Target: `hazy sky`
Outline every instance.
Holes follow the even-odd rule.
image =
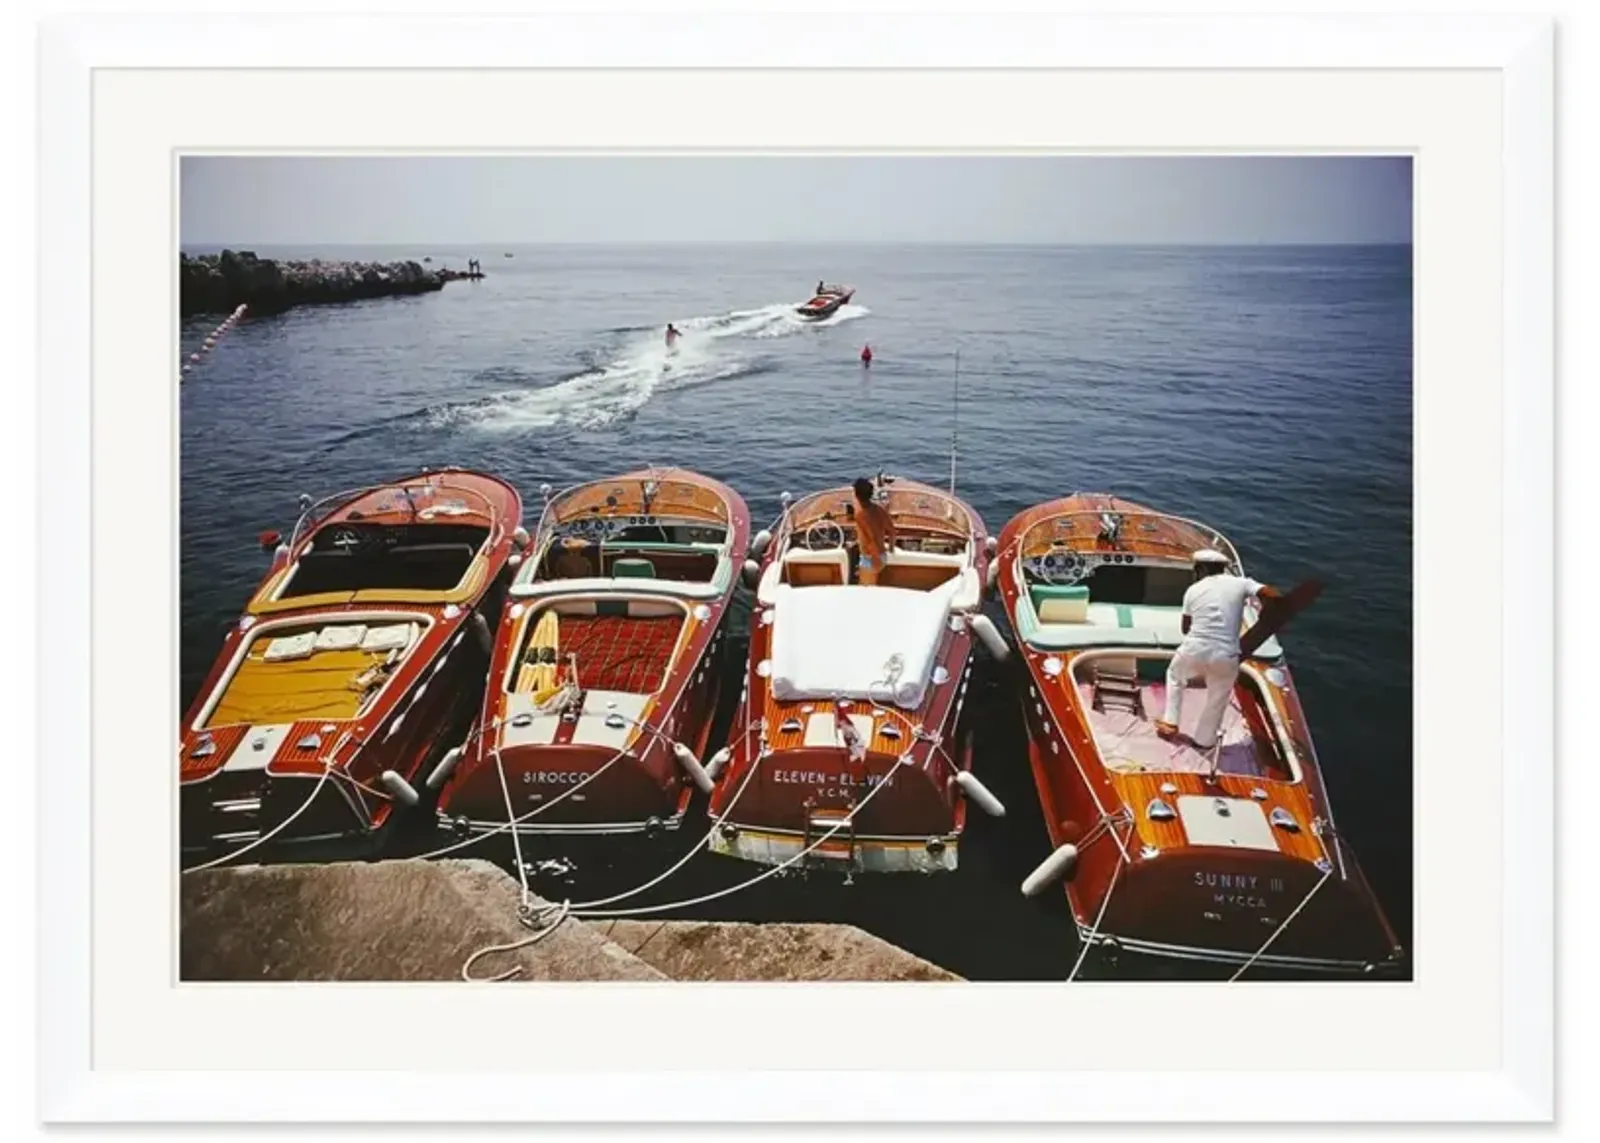
[[[1411,238],[1411,160],[1379,157],[639,157],[185,157],[181,166],[181,242],[186,245],[275,244],[832,241],[927,241],[1021,243],[1242,243],[1409,242]]]

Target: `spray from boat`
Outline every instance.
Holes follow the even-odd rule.
[[[822,320],[808,320],[797,315],[793,303],[778,304],[672,321],[680,335],[669,348],[663,338],[664,325],[613,331],[619,342],[596,357],[602,362],[544,387],[514,389],[475,400],[429,410],[430,428],[469,428],[486,432],[516,433],[556,427],[583,430],[601,429],[633,417],[656,396],[765,373],[772,365],[756,343],[769,339],[802,335],[863,317],[871,311],[863,305],[844,305]]]

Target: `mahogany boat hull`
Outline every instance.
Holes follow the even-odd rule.
[[[682,738],[648,736],[625,749],[568,742],[545,745],[485,747],[481,735],[469,746],[468,759],[441,794],[438,812],[441,825],[457,835],[506,831],[507,821],[550,802],[550,808],[514,827],[521,835],[594,836],[648,834],[681,828],[695,788],[671,748],[680,740],[700,759],[706,758],[725,662],[726,637],[721,625],[710,636],[703,658],[685,661],[675,672],[686,681],[661,722]],[[503,667],[510,650],[496,658],[496,665]]]
[[[511,589],[513,600],[497,635],[485,698],[453,772],[441,784],[437,810],[440,826],[459,836],[496,834],[565,839],[653,836],[681,829],[695,789],[694,769],[705,759],[720,693],[729,604],[749,542],[749,514],[737,492],[710,478],[680,470],[648,470],[582,485],[548,500],[534,554]],[[565,530],[576,520],[588,535],[610,537],[591,546]],[[574,550],[585,552],[581,568],[564,563]],[[715,540],[683,541],[690,535],[715,535]],[[678,539],[638,540],[640,534]]]
[[[412,808],[391,782],[417,795],[426,774],[470,721],[482,692],[488,635],[499,618],[521,501],[510,485],[482,474],[445,470],[330,499],[334,505],[291,544],[283,546],[239,622],[229,628],[221,650],[180,727],[180,845],[187,859],[223,855],[247,846],[258,860],[316,845],[322,851],[362,856],[380,847]],[[437,591],[381,586],[349,589],[331,579],[304,596],[289,590],[296,577],[313,568],[324,535],[346,525],[417,530],[424,541],[464,519],[481,522],[483,538],[458,584]],[[375,678],[360,694],[319,676],[358,671],[364,665]],[[366,634],[400,633],[390,650],[362,651]],[[313,638],[317,642],[274,661],[275,645]],[[431,560],[438,547],[463,547],[423,543],[415,549]],[[444,513],[430,517],[423,502],[443,501]]]
[[[1109,496],[1074,496],[1021,513],[1001,534],[997,580],[1025,669],[1021,709],[1028,733],[1029,757],[1051,846],[1078,848],[1065,891],[1081,940],[1112,956],[1134,954],[1173,964],[1202,962],[1260,973],[1359,975],[1396,973],[1403,967],[1404,953],[1346,842],[1338,835],[1292,672],[1274,640],[1241,665],[1220,746],[1209,752],[1172,744],[1155,733],[1170,655],[1181,639],[1175,603],[1186,583],[1189,552],[1225,543],[1213,532]],[[1039,555],[1070,552],[1114,569],[1102,582],[1083,575],[1086,583],[1128,586],[1147,567],[1156,569],[1146,581],[1171,595],[1107,604],[1101,632],[1080,598],[1063,606],[1037,594]],[[1111,515],[1132,524],[1115,540],[1085,537]],[[1059,522],[1080,520],[1079,536]]]
[[[891,561],[877,587],[848,586],[847,555],[842,547],[813,564],[811,549],[786,546],[795,531],[786,529],[762,554],[744,689],[729,737],[728,756],[707,809],[714,824],[707,844],[713,852],[762,865],[834,868],[851,874],[955,871],[968,807],[957,776],[971,771],[971,754],[964,712],[975,652],[970,616],[978,608],[988,558],[982,522],[969,507],[931,488],[906,482],[892,485],[908,502],[950,503],[951,520],[967,543],[963,555],[944,567],[935,554],[900,568]],[[937,632],[920,697],[908,707],[866,692],[850,698],[782,697],[772,676],[778,625],[785,623],[783,583],[804,583],[800,593],[836,590],[871,593],[909,592],[970,591],[965,604],[936,602],[927,605]],[[834,578],[827,583],[795,578],[801,568],[807,577],[826,566]],[[792,510],[803,515],[806,505],[837,494],[837,490],[810,498]]]

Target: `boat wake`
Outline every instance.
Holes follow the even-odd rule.
[[[675,323],[683,335],[670,352],[663,342],[661,327],[613,331],[621,340],[603,362],[544,387],[506,390],[475,401],[430,409],[427,419],[431,428],[471,428],[487,432],[514,433],[554,427],[594,430],[632,418],[655,396],[763,373],[772,367],[752,342],[802,334],[809,330],[831,327],[871,313],[865,306],[847,305],[825,320],[807,321],[794,313],[794,303],[786,303],[687,319]]]

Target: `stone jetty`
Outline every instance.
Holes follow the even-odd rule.
[[[439,290],[448,281],[483,277],[482,273],[428,268],[417,262],[366,263],[333,260],[285,261],[259,258],[254,252],[225,250],[218,255],[180,256],[180,314],[185,317],[206,313],[226,313],[244,304],[254,317],[275,313],[297,306],[419,294]]]
[[[475,980],[517,968],[517,980],[752,981],[954,981],[960,978],[858,929],[838,924],[756,924],[686,921],[565,921],[536,944],[526,944],[530,932],[518,922],[519,886],[507,873],[485,862],[473,860],[395,861],[226,867],[183,874],[180,899],[180,978],[187,981],[294,980],[387,981],[459,981],[462,966],[475,951],[489,945],[523,945],[484,958],[474,969]]]

